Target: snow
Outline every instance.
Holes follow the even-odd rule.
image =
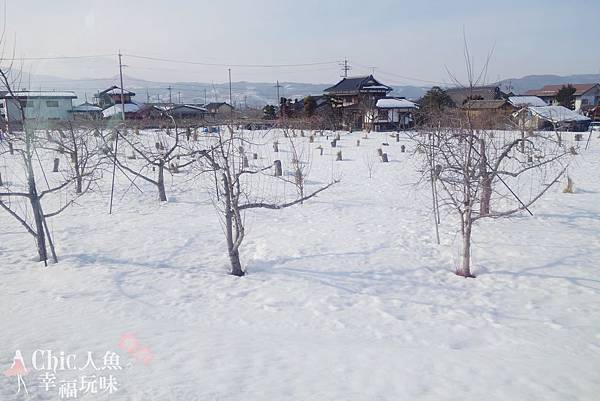
[[[379,99],[376,104],[376,107],[381,108],[411,108],[415,109],[419,107],[413,102],[403,99],[383,98],[385,99]]]
[[[516,107],[534,106],[538,107],[542,107],[547,106],[546,102],[540,98],[536,96],[510,96],[508,99],[509,103]]]
[[[600,220],[599,141],[593,137],[589,152],[582,150],[568,173],[575,180],[576,194],[563,194],[561,183],[533,208],[533,218],[524,214],[512,220],[490,220],[476,226],[473,251],[476,279],[463,279],[453,275],[460,243],[455,216],[444,209],[441,228],[442,245],[435,245],[429,186],[421,182],[415,145],[404,136],[399,144],[385,133],[343,133],[335,149],[325,137],[316,136],[314,146],[323,145],[324,155],[313,152],[313,165],[307,184],[310,189],[341,176],[341,182],[312,201],[281,211],[259,211],[247,214],[248,230],[241,254],[249,275],[241,279],[229,276],[221,226],[207,195],[185,173],[169,177],[168,203],[157,204],[155,187],[139,179],[136,183],[144,193],[137,192],[126,178],[118,174],[113,215],[107,215],[111,174],[105,174],[97,189],[50,223],[61,262],[46,269],[33,261],[33,240],[5,213],[0,213],[0,317],[0,365],[8,368],[17,349],[27,358],[35,348],[61,350],[85,355],[86,351],[118,350],[125,365],[133,359],[117,345],[124,333],[133,333],[155,356],[149,365],[134,362],[116,375],[121,387],[113,396],[81,397],[85,400],[161,400],[172,401],[221,400],[524,400],[596,400],[600,390],[597,371],[600,364]],[[22,394],[16,396],[16,379],[0,376],[0,400],[27,400]],[[383,144],[391,163],[375,163],[373,178],[369,179],[364,159]],[[21,171],[12,168],[0,158],[3,180],[17,182]],[[281,158],[287,170],[291,156],[286,140],[280,136],[280,154],[263,156]],[[34,374],[25,377],[35,400],[57,400],[39,395]],[[42,165],[51,165],[53,154],[41,151]],[[279,196],[294,194],[294,187],[279,188]],[[345,161],[334,163],[335,153],[341,148]],[[153,138],[153,130],[141,133]]]
[[[84,103],[73,108],[72,112],[99,112],[103,110],[98,106],[87,103]]]
[[[537,115],[542,118],[555,123],[558,122],[585,121],[589,121],[591,119],[562,106],[544,106],[542,107],[529,107],[529,110],[533,113]]]
[[[120,114],[122,112],[123,108],[121,104],[116,104],[112,106],[105,109],[104,109],[102,113],[104,118],[107,118],[116,115]],[[140,110],[140,106],[134,103],[125,103],[125,105],[124,109],[125,113],[134,113]]]

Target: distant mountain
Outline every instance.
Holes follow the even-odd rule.
[[[520,78],[507,79],[500,82],[500,86],[504,91],[509,89],[518,94],[522,94],[529,90],[541,88],[546,85],[557,84],[565,84],[569,83],[573,84],[580,83],[600,83],[600,74],[578,74],[574,75],[563,76],[553,75],[531,75]]]
[[[229,101],[229,83],[171,82],[150,81],[124,75],[124,87],[136,93],[135,100],[142,102],[165,102],[169,101],[169,95],[172,102],[193,103],[201,103],[219,101]],[[44,75],[24,74],[21,80],[21,87],[33,90],[74,90],[79,97],[74,103],[83,103],[86,99],[92,102],[94,94],[113,85],[119,85],[119,77],[115,76],[107,78],[95,79],[68,79]],[[241,81],[232,83],[232,93],[233,103],[238,107],[245,105],[249,107],[259,107],[277,102],[277,89],[274,83]],[[581,74],[568,76],[548,75],[534,75],[504,80],[498,84],[505,90],[510,89],[516,93],[521,94],[531,89],[536,89],[548,84],[575,83],[587,83],[600,82],[600,74]],[[324,89],[336,83],[322,84],[317,84],[293,82],[280,82],[279,95],[285,97],[293,99],[300,99],[308,95],[317,95],[322,94]],[[430,88],[425,86],[407,86],[393,86],[392,96],[401,96],[414,100],[419,98]]]

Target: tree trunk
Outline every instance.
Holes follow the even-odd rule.
[[[225,231],[228,249],[228,254],[231,266],[231,274],[238,277],[242,277],[246,274],[242,269],[239,254],[239,248],[235,245],[234,232],[234,212],[232,209],[232,197],[231,188],[227,176],[223,173],[223,182],[225,202]]]
[[[485,144],[484,139],[480,139],[480,153],[481,157],[480,164],[480,172],[482,179],[482,187],[480,203],[480,214],[483,216],[489,215],[490,211],[490,207],[492,192],[492,180],[490,174],[488,170],[486,148]]]
[[[242,269],[238,250],[233,250],[229,252],[229,257],[231,265],[231,274],[238,277],[242,277],[246,274],[245,273]]]
[[[53,162],[53,168],[52,172],[57,173],[59,170],[59,166],[60,160],[59,158],[55,158]]]
[[[468,278],[472,278],[476,277],[471,273],[471,239],[472,227],[471,212],[468,206],[463,215],[463,220],[464,228],[462,234],[463,243],[462,247],[461,262],[461,267],[457,269],[456,274],[463,277]]]
[[[167,200],[164,181],[164,163],[165,162],[161,161],[158,167],[158,178],[157,183],[159,195],[159,201],[164,202],[168,201]]]

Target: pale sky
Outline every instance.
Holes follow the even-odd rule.
[[[114,54],[120,49],[125,54],[220,64],[215,66],[170,63],[124,57],[125,74],[139,78],[171,82],[181,81],[222,82],[227,81],[227,65],[250,64],[287,64],[332,63],[307,66],[264,68],[231,67],[233,80],[272,82],[276,80],[319,83],[334,83],[339,79],[340,71],[337,62],[347,57],[354,75],[369,73],[374,66],[376,75],[389,84],[420,84],[430,87],[432,81],[448,82],[447,68],[464,78],[463,27],[477,68],[481,68],[488,52],[496,46],[488,74],[488,81],[534,74],[600,73],[600,52],[598,47],[600,0],[439,1],[363,0],[217,0],[205,1],[103,0],[99,1],[37,0],[7,0],[6,44],[10,48],[16,43],[16,57],[72,56]],[[34,73],[73,78],[105,78],[118,74],[116,56],[84,59],[24,61],[24,68]]]

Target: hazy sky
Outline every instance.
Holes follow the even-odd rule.
[[[17,57],[68,56],[114,54],[120,49],[126,54],[219,64],[277,64],[332,63],[308,66],[269,68],[232,67],[233,80],[332,83],[338,80],[340,73],[337,61],[348,58],[354,75],[369,73],[374,66],[376,75],[389,84],[432,84],[424,81],[448,81],[447,68],[464,78],[463,27],[477,68],[494,45],[495,51],[488,72],[488,81],[532,74],[600,73],[600,52],[598,47],[600,0],[439,1],[363,0],[248,0],[242,1],[126,0],[77,1],[59,0],[7,0],[6,42],[10,48],[15,42]],[[210,66],[170,63],[124,57],[127,75],[166,82],[184,81],[223,82],[227,80],[227,66]],[[34,73],[76,78],[99,78],[113,76],[118,72],[116,57],[68,60],[26,61],[24,67]]]

